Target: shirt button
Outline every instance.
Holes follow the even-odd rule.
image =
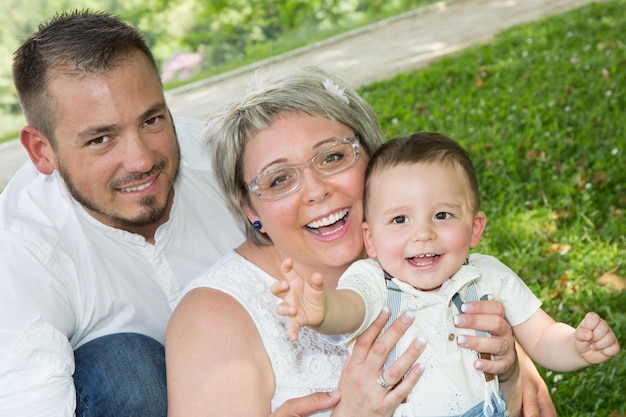
[[[454,341],[455,340],[455,336],[454,333],[450,333],[448,336],[448,340],[450,341]]]

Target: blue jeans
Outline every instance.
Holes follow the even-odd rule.
[[[489,410],[494,412],[491,414],[487,414],[483,412],[483,408],[484,402],[481,402],[463,414],[458,417],[509,417],[509,412],[505,402],[504,401],[502,396],[502,392],[500,390],[500,395],[501,401],[498,401],[493,395],[491,400],[491,404],[493,408]]]
[[[76,349],[74,353],[76,366],[74,377],[77,399],[76,417],[99,417],[118,416],[136,417],[143,416],[158,417],[167,415],[166,377],[164,348],[162,344],[147,336],[133,333],[122,333],[100,337]]]

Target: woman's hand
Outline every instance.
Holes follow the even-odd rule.
[[[468,336],[458,342],[460,346],[492,354],[493,360],[476,359],[476,367],[482,371],[499,375],[500,386],[503,391],[512,416],[521,414],[525,417],[556,417],[556,412],[547,387],[533,363],[520,346],[515,344],[511,327],[504,317],[504,309],[500,301],[486,301],[466,302],[463,307],[463,313],[455,317],[455,325],[460,328],[464,328],[490,332],[492,337],[488,338],[473,336]]]
[[[522,397],[523,407],[522,409],[524,417],[556,417],[557,413],[553,403],[547,386],[545,382],[542,378],[531,359],[522,348],[518,345],[518,352],[522,384]]]
[[[333,392],[327,393],[325,392],[317,392],[307,396],[288,400],[284,403],[271,414],[270,417],[303,417],[318,411],[329,409],[336,405],[340,399],[339,392]]]
[[[492,337],[485,337],[462,335],[457,338],[459,346],[493,355],[492,359],[480,358],[476,360],[475,367],[484,372],[499,375],[500,382],[505,382],[516,375],[518,371],[518,365],[512,328],[504,316],[504,307],[499,301],[485,301],[467,302],[463,304],[463,314],[456,315],[454,319],[456,327],[489,332]]]
[[[423,352],[425,345],[416,341],[407,350],[393,365],[383,371],[383,366],[390,351],[413,321],[413,316],[404,312],[379,338],[378,336],[390,316],[389,311],[385,309],[369,328],[357,338],[352,353],[348,358],[344,367],[339,383],[339,391],[343,394],[341,400],[332,413],[332,417],[355,416],[390,416],[415,385],[423,372],[423,368],[418,365],[414,365],[419,356]],[[386,383],[392,386],[386,390],[382,385]]]

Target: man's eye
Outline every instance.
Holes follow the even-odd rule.
[[[91,140],[87,142],[88,147],[89,146],[96,145],[101,145],[106,143],[110,141],[111,139],[111,137],[106,135]]]
[[[402,215],[401,215],[393,218],[392,221],[393,224],[402,224],[408,222],[408,218],[406,216]]]
[[[163,118],[160,116],[156,116],[149,119],[144,122],[144,125],[154,125],[161,121]]]

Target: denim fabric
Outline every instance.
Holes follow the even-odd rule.
[[[164,348],[162,344],[147,336],[133,333],[122,333],[100,337],[80,347],[74,352],[76,367],[74,377],[77,399],[76,417],[111,417],[115,416],[138,417],[143,416],[158,417],[167,415],[166,379]]]
[[[498,401],[493,395],[491,401],[493,408],[493,414],[485,414],[483,410],[484,401],[478,404],[471,409],[457,417],[509,417],[509,412],[505,402],[502,400]],[[501,399],[502,397],[502,393],[500,393]]]

